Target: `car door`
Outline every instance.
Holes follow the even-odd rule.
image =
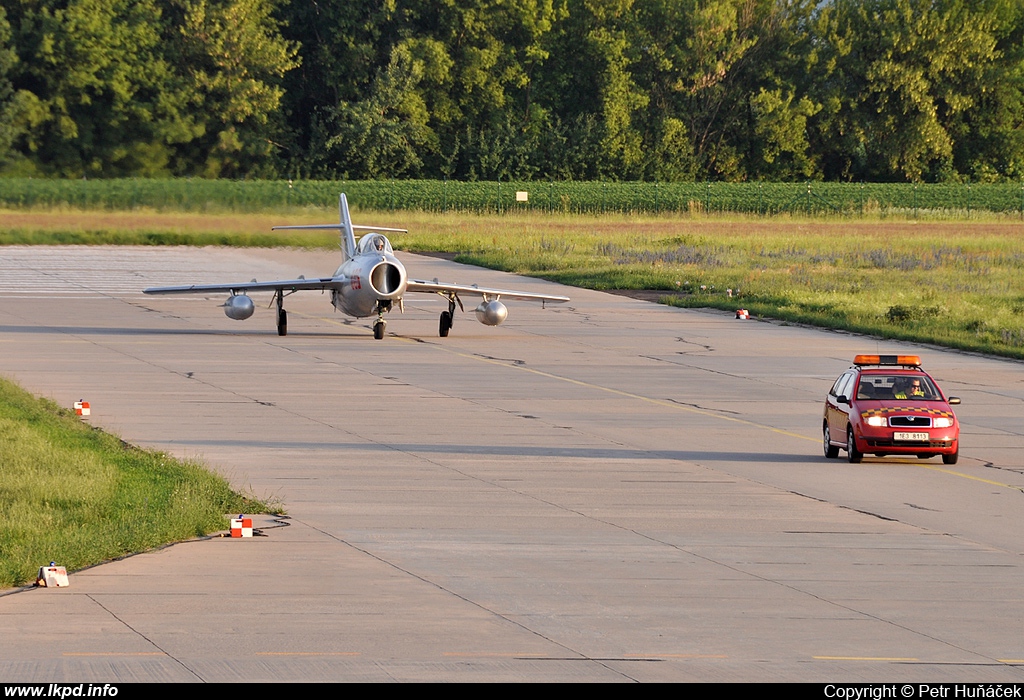
[[[852,392],[855,391],[857,373],[853,371],[847,371],[836,380],[827,398],[827,417],[831,441],[844,443],[849,419],[848,415],[850,411],[853,398]],[[842,403],[838,400],[841,395],[846,397],[848,403]]]

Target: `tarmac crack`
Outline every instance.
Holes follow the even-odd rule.
[[[694,403],[685,402],[670,398],[664,400],[683,406],[688,406],[703,411],[715,412],[736,415],[744,415],[740,412],[723,409],[718,409],[710,408]]]
[[[1000,663],[999,660],[987,656],[982,652],[972,650],[924,631],[918,630],[890,619],[822,596],[793,584],[778,580],[749,571],[742,567],[707,556],[681,545],[663,540],[638,530],[604,518],[600,518],[522,491],[504,486],[496,485],[523,496],[586,519],[626,532],[653,543],[670,548],[713,565],[722,567],[741,575],[750,577],[768,584],[779,586],[799,594],[808,596],[826,605],[834,606],[845,611],[897,628],[958,650],[966,654],[978,656],[992,663]],[[917,526],[905,523],[897,519],[835,503],[794,491],[782,489],[783,492],[799,497],[860,513],[867,516],[916,528],[922,529]],[[761,484],[776,489],[780,488],[769,484]]]
[[[304,521],[292,519],[309,528],[386,566],[458,599],[499,619],[547,642],[561,648],[574,655],[572,659],[593,662],[616,674],[634,682],[640,682],[638,679],[608,665],[606,659],[592,657],[550,637],[524,624],[461,593],[410,569],[403,567],[368,549],[356,545],[330,532]],[[468,474],[468,478],[475,478]]]
[[[710,345],[700,343],[693,341],[688,340],[683,337],[677,337],[676,341],[684,344],[693,345],[704,350],[708,352],[714,352],[714,348]],[[689,354],[693,351],[679,351],[679,354]]]
[[[482,354],[478,353],[474,353],[475,356],[488,360],[499,362],[510,363],[517,366],[525,366],[526,362],[523,360],[514,359],[510,358],[500,358],[492,356]]]
[[[116,621],[144,640],[177,664],[187,672],[201,682],[207,681],[186,664],[162,647],[152,639],[134,627],[111,610],[105,606],[91,594],[85,594],[85,596]]]

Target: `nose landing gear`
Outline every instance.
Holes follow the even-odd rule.
[[[384,336],[386,327],[386,323],[383,317],[384,313],[388,312],[392,308],[392,304],[390,300],[378,302],[377,309],[378,316],[373,326],[373,332],[375,340],[381,340]]]

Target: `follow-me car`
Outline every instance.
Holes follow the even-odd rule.
[[[330,229],[339,231],[344,260],[332,276],[263,282],[193,285],[150,288],[143,290],[147,294],[208,294],[222,292],[230,294],[223,305],[227,317],[237,320],[249,319],[256,307],[247,293],[255,291],[272,291],[276,302],[278,335],[287,335],[287,314],[283,306],[283,298],[297,291],[306,290],[330,291],[332,304],[336,310],[356,318],[378,316],[373,325],[374,337],[379,340],[384,337],[385,327],[384,314],[397,305],[402,310],[405,293],[435,293],[448,300],[448,310],[440,313],[439,336],[446,337],[451,329],[456,305],[462,309],[461,294],[482,297],[482,301],[475,309],[477,319],[484,325],[497,326],[505,320],[508,313],[500,297],[555,303],[568,302],[569,297],[438,282],[409,279],[405,267],[395,256],[391,244],[382,232],[402,232],[406,230],[367,226],[355,226],[351,222],[346,196],[341,193],[339,202],[340,222],[336,224],[273,227],[276,229]],[[369,232],[356,241],[355,234],[356,229]]]
[[[836,380],[826,398],[823,423],[823,452],[828,459],[838,457],[840,449],[846,449],[850,463],[860,462],[866,452],[877,456],[896,455],[913,455],[924,459],[940,454],[945,464],[954,464],[958,461],[959,438],[959,424],[951,406],[959,404],[961,399],[953,397],[946,398],[933,380],[921,367],[920,357],[912,355],[856,355],[853,365]]]

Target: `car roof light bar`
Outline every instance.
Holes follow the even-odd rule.
[[[864,365],[880,365],[897,366],[920,367],[921,363],[920,357],[915,355],[856,355],[854,359],[854,364],[859,366]]]

